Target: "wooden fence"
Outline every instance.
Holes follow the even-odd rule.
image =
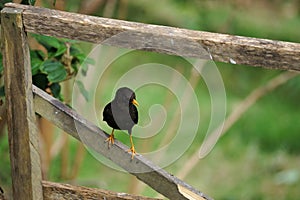
[[[271,69],[293,70],[300,71],[300,44],[294,43],[229,35],[182,29],[102,18],[10,3],[1,11],[1,33],[4,68],[6,98],[12,178],[14,199],[55,199],[59,198],[72,199],[98,199],[102,198],[113,199],[122,199],[119,195],[92,189],[42,181],[40,159],[38,149],[38,138],[35,112],[52,122],[57,126],[80,141],[78,129],[92,141],[105,142],[108,135],[103,131],[83,118],[73,110],[36,87],[32,85],[29,49],[26,36],[27,32],[96,43],[104,42],[113,46],[172,54],[187,57],[204,58],[198,52],[195,46],[188,44],[195,43],[199,44],[211,54],[205,58],[217,61],[254,66],[259,66]],[[118,142],[108,150],[106,145],[89,146],[94,150],[106,157],[169,199],[209,199],[211,198],[170,174],[152,163],[141,156],[136,156],[134,160],[130,162],[130,154],[126,153],[127,148]],[[134,35],[135,40],[105,40],[115,35],[124,32]],[[147,48],[147,43],[150,39],[158,48]],[[134,196],[126,199],[151,199]],[[146,173],[136,173],[137,169]],[[161,49],[173,49],[167,52]]]

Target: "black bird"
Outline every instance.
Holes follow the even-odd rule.
[[[115,97],[112,101],[105,106],[103,113],[103,121],[106,121],[109,126],[113,128],[110,137],[108,137],[106,141],[108,141],[108,145],[113,144],[114,144],[114,131],[115,129],[122,130],[127,130],[129,134],[130,138],[131,148],[127,151],[132,153],[132,160],[136,153],[133,142],[132,137],[132,129],[134,125],[138,123],[138,112],[136,106],[138,106],[139,105],[136,99],[135,93],[130,89],[126,87],[122,87],[117,90]]]

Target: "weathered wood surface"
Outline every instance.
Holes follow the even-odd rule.
[[[160,52],[187,57],[191,57],[209,59],[216,61],[254,66],[259,66],[272,69],[295,70],[300,71],[300,43],[295,43],[246,37],[182,29],[170,27],[138,23],[90,16],[28,6],[9,3],[5,6],[24,9],[23,16],[25,29],[29,32],[90,42],[95,43],[103,43],[115,46],[133,49],[140,49],[149,51]]]
[[[42,181],[43,189],[44,200],[76,200],[80,199],[91,200],[98,200],[102,199],[111,200],[159,200],[156,198],[152,198],[140,196],[114,192],[101,189],[83,187],[81,186],[76,186],[68,184],[55,183],[46,181]]]
[[[194,196],[195,199],[210,199],[209,197],[193,188],[184,182],[156,166],[146,159],[139,155],[135,156],[133,160],[131,160],[131,154],[127,152],[128,147],[117,141],[108,149],[106,141],[108,135],[98,127],[92,124],[79,115],[73,110],[51,96],[34,86],[33,85],[34,103],[36,112],[55,124],[60,128],[82,142],[94,151],[99,153],[112,161],[116,164],[135,176],[163,195],[170,199],[174,199],[178,200],[183,199],[189,199],[188,196]]]
[[[26,34],[24,31],[22,20],[22,9],[4,8],[1,12],[1,29],[2,49],[4,69],[5,88],[6,98],[7,118],[9,141],[13,195],[13,199],[31,200],[42,199],[41,171],[38,143],[38,133],[37,131],[35,114],[33,106],[33,101],[30,60],[29,49],[27,42]]]

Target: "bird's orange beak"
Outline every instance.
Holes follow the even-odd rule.
[[[132,102],[134,105],[139,106],[139,103],[134,99],[133,98]]]

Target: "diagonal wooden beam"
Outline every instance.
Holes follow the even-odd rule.
[[[136,156],[131,161],[131,154],[127,152],[128,147],[117,141],[108,149],[106,141],[108,135],[102,130],[79,115],[73,110],[56,99],[34,86],[33,87],[35,112],[47,119],[72,136],[83,143],[97,153],[101,154],[139,179],[163,195],[170,199],[177,199],[175,200],[195,198],[200,200],[211,199],[203,193],[198,191],[189,185],[150,162],[140,155]]]
[[[22,9],[14,8],[4,8],[1,12],[1,37],[3,60],[4,69],[5,89],[9,143],[13,194],[13,199],[35,200],[39,199],[43,199],[42,193],[40,160],[38,144],[38,131],[37,131],[35,114],[33,106],[32,81],[29,50],[27,40],[22,21]]]
[[[9,3],[5,6],[24,9],[23,15],[24,25],[27,32],[35,33],[96,43],[103,43],[119,47],[134,49],[138,49],[175,55],[186,57],[190,57],[206,59],[212,59],[215,61],[225,62],[235,64],[240,64],[263,67],[271,69],[294,70],[300,71],[300,43],[295,43],[246,37],[200,31],[191,30],[133,22],[90,16],[42,8],[21,5]]]

